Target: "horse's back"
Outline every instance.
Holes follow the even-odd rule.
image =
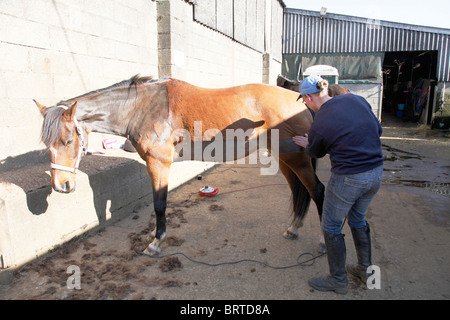
[[[267,129],[276,128],[280,129],[280,138],[286,135],[290,137],[307,132],[312,121],[311,116],[305,105],[297,100],[298,93],[275,86],[263,84],[249,84],[235,87],[214,89],[198,87],[176,79],[166,82],[169,100],[169,107],[177,127],[187,129],[193,133],[193,126],[195,121],[202,121],[202,130],[215,129],[221,131],[227,128],[240,128],[245,130],[258,123],[261,129]]]

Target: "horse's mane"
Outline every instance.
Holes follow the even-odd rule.
[[[92,91],[71,99],[63,101],[61,101],[56,105],[61,105],[68,106],[75,101],[80,99],[85,98],[103,93],[116,89],[121,88],[129,88],[143,84],[148,82],[152,82],[157,81],[150,76],[143,77],[138,74],[129,79],[125,80],[104,88]]]
[[[129,88],[140,85],[146,83],[156,81],[151,77],[142,77],[138,74],[129,79],[119,82],[108,87],[92,91],[77,97],[68,100],[62,101],[55,105],[46,109],[43,113],[44,119],[41,136],[42,142],[48,146],[53,145],[58,138],[60,133],[61,127],[62,115],[66,109],[59,106],[69,106],[79,99],[85,98],[107,92],[115,89],[122,88]]]

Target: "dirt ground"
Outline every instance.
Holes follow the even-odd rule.
[[[384,183],[369,209],[367,218],[372,228],[373,263],[381,270],[380,289],[369,289],[351,277],[348,295],[340,295],[314,291],[307,283],[311,277],[325,275],[328,271],[326,256],[320,256],[317,252],[320,230],[316,207],[312,204],[298,240],[286,240],[281,236],[290,223],[290,192],[282,175],[262,176],[257,165],[220,165],[203,174],[201,180],[192,180],[170,193],[167,212],[168,226],[168,239],[159,258],[151,258],[137,254],[148,245],[147,235],[153,228],[155,220],[152,206],[145,207],[111,226],[98,230],[69,243],[59,250],[17,270],[14,281],[9,285],[0,286],[0,299],[35,299],[39,300],[78,299],[235,300],[301,300],[450,299],[450,209],[450,145],[449,132],[430,130],[412,123],[404,123],[387,114],[383,119]],[[72,273],[66,273],[70,265],[80,269],[80,289],[68,289],[68,280]],[[346,224],[342,231],[346,234],[347,262],[355,262],[356,258],[350,230]],[[329,177],[329,159],[325,158],[319,161],[318,177],[326,184]],[[219,189],[219,195],[212,197],[201,197],[196,193],[205,184]]]

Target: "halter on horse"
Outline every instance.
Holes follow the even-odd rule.
[[[85,138],[90,131],[120,135],[128,138],[146,164],[153,189],[153,197],[156,220],[155,238],[146,250],[147,254],[158,254],[161,250],[161,244],[166,237],[166,226],[165,213],[167,201],[169,170],[172,162],[182,160],[196,160],[209,161],[204,152],[217,142],[240,143],[238,148],[227,149],[226,161],[230,159],[230,149],[233,159],[250,155],[251,147],[261,142],[261,137],[265,134],[271,139],[267,146],[278,159],[279,168],[289,184],[292,194],[294,217],[290,227],[284,234],[285,238],[294,239],[308,210],[311,197],[315,202],[321,218],[324,193],[324,187],[315,174],[315,161],[308,156],[302,148],[293,143],[292,136],[307,134],[313,119],[305,105],[297,100],[297,93],[279,87],[260,84],[254,84],[221,89],[208,89],[197,87],[176,79],[154,79],[135,76],[112,86],[88,93],[47,108],[35,101],[44,118],[42,139],[49,149],[52,163],[52,185],[55,191],[67,193],[75,189],[75,175],[78,171],[78,165],[87,145]],[[236,142],[236,132],[244,133],[244,139]],[[221,151],[214,145],[216,153]],[[240,148],[245,148],[245,152],[240,152]]]

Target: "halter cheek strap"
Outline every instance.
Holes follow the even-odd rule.
[[[64,166],[51,162],[51,168],[57,170],[69,172],[76,174],[79,172],[78,168],[83,154],[86,154],[86,149],[83,131],[82,127],[79,124],[76,118],[74,116],[73,121],[75,125],[77,134],[78,135],[79,145],[76,164],[73,168],[71,167]],[[61,105],[57,106],[63,108],[67,110],[69,108],[66,106]]]

